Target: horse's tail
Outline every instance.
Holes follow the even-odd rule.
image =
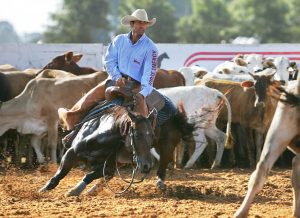
[[[178,106],[178,112],[175,114],[174,119],[174,124],[178,130],[182,133],[182,138],[183,140],[187,140],[191,137],[195,127],[194,124],[188,123],[188,119],[187,118],[186,113],[182,104],[181,104],[179,105]]]

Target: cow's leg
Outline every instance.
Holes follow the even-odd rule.
[[[264,140],[264,134],[259,132],[255,130],[255,139],[256,155],[256,161],[257,163],[260,157],[261,153],[261,151],[263,146]]]
[[[193,154],[190,158],[186,164],[184,168],[191,168],[196,161],[203,152],[206,147],[207,147],[208,143],[203,131],[198,129],[193,133],[194,135],[194,140],[196,144],[195,146],[195,150]]]
[[[63,157],[61,161],[60,165],[55,175],[48,181],[46,185],[39,190],[39,192],[45,192],[45,191],[53,189],[59,184],[60,180],[64,178],[72,168],[78,161],[78,157],[75,153],[73,148],[69,148]]]
[[[214,168],[219,167],[221,162],[224,150],[225,141],[226,137],[226,134],[220,130],[215,126],[211,128],[205,130],[205,134],[210,138],[216,141],[217,149],[216,156],[211,168],[213,169]]]
[[[293,203],[293,212],[294,217],[300,217],[300,179],[300,153],[293,158],[292,165],[292,177],[293,195],[294,198]]]
[[[58,120],[57,122],[58,117],[56,118],[52,118],[51,122],[49,119],[48,124],[48,139],[47,137],[48,143],[49,148],[50,146],[51,152],[51,161],[56,164],[57,162],[57,149],[58,131]]]
[[[255,130],[252,129],[248,127],[246,127],[245,130],[247,139],[245,143],[246,143],[246,146],[248,157],[250,168],[254,168],[256,164],[255,155],[254,149],[255,150],[254,134],[253,134]]]
[[[269,129],[260,159],[257,165],[255,170],[250,177],[248,185],[248,190],[246,195],[239,209],[235,212],[235,217],[246,217],[250,208],[252,202],[256,194],[262,189],[263,185],[266,180],[267,176],[273,165],[278,158],[283,152],[286,148],[287,144],[289,144],[297,133],[297,123],[293,117],[293,114],[285,112],[280,114],[280,111],[277,107],[273,120]],[[286,127],[289,127],[288,131],[287,131]],[[291,124],[294,122],[294,125]]]
[[[233,134],[235,135],[234,140],[235,138],[235,144],[234,146],[235,150],[235,154],[237,166],[241,166],[244,167],[248,165],[245,148],[246,147],[245,143],[246,139],[245,129],[239,124],[234,124],[233,127]]]
[[[42,140],[43,136],[39,135],[32,135],[31,140],[31,144],[34,149],[35,153],[36,153],[37,159],[39,163],[44,163],[45,159],[45,158],[42,152],[41,148]]]

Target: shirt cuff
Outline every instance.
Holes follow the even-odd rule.
[[[145,97],[146,97],[152,92],[153,88],[154,87],[148,86],[150,87],[142,87],[141,91],[139,93],[143,95]]]

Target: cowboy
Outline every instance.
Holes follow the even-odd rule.
[[[105,57],[105,65],[109,75],[108,79],[96,86],[85,95],[69,110],[63,108],[59,108],[58,113],[63,125],[67,130],[71,130],[95,104],[97,101],[105,99],[105,89],[112,84],[115,84],[121,87],[125,85],[126,80],[134,81],[140,88],[136,92],[136,105],[134,110],[146,117],[148,114],[148,108],[144,99],[151,94],[153,90],[153,83],[157,68],[157,61],[158,51],[156,46],[150,38],[145,34],[145,30],[150,26],[154,25],[156,21],[156,18],[149,20],[147,13],[144,9],[136,9],[133,13],[122,18],[120,22],[124,25],[130,25],[131,31],[127,34],[121,34],[115,37],[108,47]]]

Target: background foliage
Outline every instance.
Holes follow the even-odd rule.
[[[152,27],[148,29],[147,33],[154,42],[161,43],[229,43],[237,37],[254,37],[260,40],[261,43],[300,43],[300,0],[294,0],[188,0],[86,0],[62,0],[62,8],[51,15],[53,24],[48,26],[46,30],[40,37],[42,42],[51,43],[108,43],[116,34],[123,33],[127,33],[130,29],[120,25],[120,18],[131,13],[138,8],[145,8],[150,19],[156,17],[158,22]],[[7,34],[0,34],[0,41],[3,42],[14,40],[18,43],[19,39],[13,28],[6,23],[0,23],[0,31],[5,31]],[[36,40],[39,35],[34,35]]]

